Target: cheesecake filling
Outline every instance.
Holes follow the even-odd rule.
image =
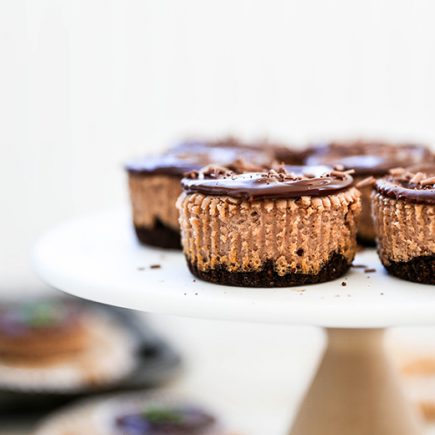
[[[409,170],[399,168],[391,171],[390,175],[376,182],[372,196],[373,217],[378,241],[378,251],[381,261],[390,273],[408,280],[435,284],[435,165],[421,165]]]
[[[267,262],[272,262],[275,271],[280,277],[290,273],[305,274],[318,274],[334,253],[341,254],[349,264],[353,261],[356,249],[355,236],[358,216],[360,212],[359,193],[354,187],[344,192],[323,197],[303,197],[296,199],[264,200],[251,201],[222,196],[208,196],[201,194],[182,194],[178,203],[181,211],[180,220],[184,252],[189,262],[200,270],[208,270],[223,266],[229,272],[261,271]]]
[[[155,227],[158,221],[164,225],[176,231],[179,231],[178,212],[175,205],[178,197],[182,191],[180,183],[181,178],[176,176],[156,175],[144,175],[129,173],[129,184],[132,207],[133,223],[136,228],[143,228],[151,230]]]

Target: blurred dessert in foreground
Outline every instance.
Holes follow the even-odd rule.
[[[182,143],[159,156],[150,156],[128,162],[125,167],[128,173],[130,194],[134,227],[138,238],[140,242],[153,246],[172,249],[181,249],[178,216],[178,212],[175,205],[181,190],[180,181],[184,174],[193,170],[197,170],[211,163],[226,165],[240,159],[254,165],[270,165],[274,157],[271,151],[254,146],[249,146],[232,139],[211,142],[199,141]]]
[[[43,422],[34,435],[81,435],[85,434],[100,435],[230,435],[220,420],[208,410],[201,406],[183,400],[153,396],[145,394],[125,394],[83,404],[57,414]]]
[[[389,175],[376,181],[372,201],[374,223],[378,241],[378,251],[381,261],[390,274],[406,280],[428,284],[435,284],[435,164],[415,166],[409,169],[398,168],[391,170]]]
[[[217,421],[210,413],[195,405],[154,403],[146,405],[140,404],[136,404],[130,409],[126,409],[123,414],[119,414],[114,420],[115,431],[124,435],[149,434],[156,434],[178,435],[187,434],[194,435],[217,434]]]
[[[88,344],[89,335],[86,326],[86,320],[84,314],[77,305],[58,302],[51,302],[45,301],[32,303],[0,305],[0,360],[27,365],[44,364],[70,357],[83,350]]]
[[[184,192],[178,200],[183,246],[188,265],[193,274],[204,280],[220,284],[254,287],[275,287],[301,285],[332,280],[342,275],[349,269],[356,252],[356,229],[361,206],[359,192],[353,185],[353,178],[347,172],[331,171],[317,175],[314,167],[279,167],[269,170],[247,168],[240,165],[231,169],[214,166],[190,174],[182,180]]]
[[[63,392],[76,391],[114,383],[131,372],[136,367],[136,340],[114,317],[95,309],[86,308],[82,305],[68,300],[37,300],[24,303],[13,302],[0,304],[0,389],[20,392],[33,391],[54,391]]]
[[[431,161],[433,157],[429,149],[422,145],[402,144],[396,144],[377,141],[351,141],[347,142],[334,142],[322,145],[314,146],[306,159],[306,164],[324,164],[334,166],[339,165],[344,170],[355,169],[354,177],[356,184],[370,175],[376,178],[386,175],[390,169],[402,166],[408,166]],[[358,240],[362,243],[368,245],[375,245],[375,233],[371,213],[371,197],[372,185],[360,185],[362,207],[362,211],[358,229]]]

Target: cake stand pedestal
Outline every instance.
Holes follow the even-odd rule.
[[[385,354],[383,343],[384,329],[339,329],[327,328],[328,345],[313,382],[299,411],[290,434],[295,435],[335,435],[339,434],[366,435],[413,435],[421,434],[420,423],[414,409],[407,403],[401,391],[398,374]]]
[[[422,433],[418,417],[402,395],[397,374],[383,348],[383,330],[389,326],[430,325],[435,324],[435,292],[428,286],[402,281],[386,275],[374,250],[366,250],[358,254],[354,263],[365,267],[354,268],[344,277],[328,283],[290,288],[265,289],[239,288],[215,285],[198,280],[189,273],[182,254],[138,246],[131,228],[127,211],[105,213],[68,222],[53,229],[41,238],[35,247],[34,262],[39,275],[50,285],[79,297],[117,306],[149,312],[207,318],[320,326],[327,329],[328,345],[320,366],[296,417],[290,435],[417,435]],[[367,269],[375,269],[375,272],[365,273]]]

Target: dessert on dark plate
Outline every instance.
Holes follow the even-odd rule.
[[[117,433],[125,435],[202,435],[216,433],[216,419],[210,414],[204,410],[196,406],[180,405],[169,405],[155,404],[132,410],[116,417],[114,424]]]
[[[230,435],[235,433],[228,430],[221,420],[204,407],[188,401],[165,396],[146,393],[130,393],[105,398],[95,401],[87,401],[60,412],[42,423],[34,435],[82,435],[86,434],[99,435]]]
[[[178,216],[178,212],[175,205],[177,199],[181,191],[180,181],[184,174],[193,170],[197,170],[210,163],[214,163],[226,165],[238,159],[257,165],[270,165],[273,159],[272,152],[255,147],[244,145],[232,139],[222,141],[208,142],[187,142],[177,146],[160,156],[150,156],[127,163],[126,168],[129,178],[129,185],[134,227],[139,241],[145,244],[162,248],[181,249]]]
[[[191,272],[199,278],[219,284],[254,287],[278,287],[318,283],[338,278],[348,270],[356,252],[356,230],[360,207],[360,193],[353,185],[353,178],[347,172],[333,171],[318,174],[319,168],[278,167],[270,170],[251,170],[240,165],[231,169],[212,166],[197,172],[193,172],[182,181],[184,191],[178,200],[183,248]]]
[[[155,387],[170,379],[178,371],[180,360],[178,354],[140,319],[126,311],[94,303],[85,303],[67,298],[31,299],[23,303],[9,300],[0,303],[0,414],[5,415],[33,413],[46,411],[82,397],[111,391]]]
[[[408,166],[432,160],[433,157],[429,149],[422,145],[404,144],[395,144],[377,141],[351,141],[347,142],[333,142],[328,144],[313,146],[306,160],[306,164],[324,164],[341,167],[345,170],[355,169],[354,179],[357,184],[369,175],[377,178],[386,175],[390,169],[401,166]],[[371,213],[371,202],[370,197],[373,186],[369,183],[359,186],[361,193],[362,210],[358,230],[358,240],[362,243],[369,246],[375,244],[375,233]]]
[[[125,378],[135,369],[137,361],[136,351],[137,343],[136,337],[109,312],[90,307],[65,299],[40,299],[23,302],[13,301],[0,303],[0,402],[7,401],[6,407],[13,410],[15,399],[25,401],[28,394],[38,394],[41,400],[50,395],[59,394],[71,395],[86,391],[107,388]],[[12,392],[16,393],[16,398],[8,397]],[[34,403],[36,408],[40,403]]]
[[[383,264],[390,274],[406,280],[429,284],[435,284],[435,164],[428,164],[405,169],[398,168],[391,170],[389,175],[376,181],[372,198],[373,216],[378,242],[378,253]]]

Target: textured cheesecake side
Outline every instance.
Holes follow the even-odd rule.
[[[363,187],[359,187],[361,194],[361,202],[362,208],[358,226],[358,241],[363,244],[367,246],[375,246],[375,242],[376,234],[372,217],[371,200],[372,186],[365,186]],[[355,183],[356,185],[366,177],[355,177]]]
[[[181,247],[180,241],[178,215],[178,211],[175,204],[182,190],[180,184],[180,177],[161,175],[154,175],[129,173],[129,188],[132,207],[133,222],[138,237],[141,242],[152,245],[161,247],[178,249]]]
[[[378,192],[373,192],[372,199],[373,217],[378,240],[378,253],[383,264],[389,272],[403,279],[431,284],[435,284],[435,205],[414,203],[387,197]]]
[[[355,255],[357,223],[361,207],[358,189],[351,188],[336,194],[319,197],[302,196],[301,198],[289,199],[246,200],[227,196],[209,196],[199,193],[189,194],[183,193],[178,200],[183,247],[190,269],[198,276],[207,274],[206,279],[224,284],[258,286],[287,286],[326,281],[342,275],[349,267]]]
[[[341,167],[346,170],[354,169],[354,177],[356,184],[371,175],[377,179],[386,175],[390,169],[433,161],[432,153],[426,146],[406,143],[399,144],[376,141],[357,140],[355,141],[333,142],[312,147],[305,161],[306,164],[324,164],[336,167]],[[372,220],[371,201],[371,195],[372,187],[368,185],[360,188],[361,196],[362,210],[359,223],[357,236],[360,243],[367,246],[376,246],[376,234],[374,224]]]

